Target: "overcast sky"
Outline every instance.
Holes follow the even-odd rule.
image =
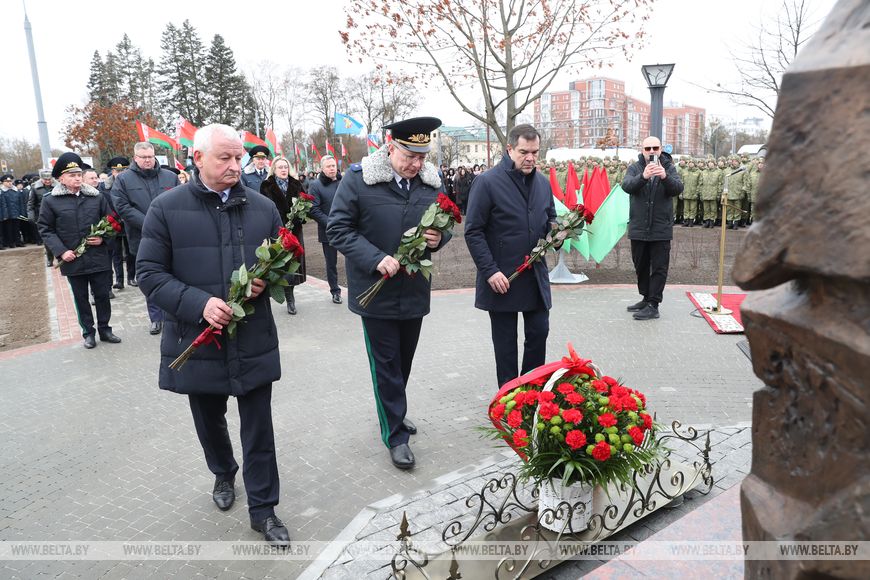
[[[179,23],[189,18],[207,46],[214,34],[223,35],[243,71],[252,70],[256,64],[267,59],[282,67],[336,65],[343,75],[361,74],[359,65],[350,65],[337,31],[344,25],[344,0],[290,0],[269,4],[192,0],[171,4],[171,8],[160,9],[165,3],[120,3],[116,0],[79,0],[75,2],[28,0],[26,9],[32,26],[43,97],[43,104],[52,146],[64,149],[60,133],[68,104],[84,104],[89,65],[95,49],[103,55],[114,47],[125,32],[145,56],[160,61],[160,36],[167,22]],[[628,62],[617,62],[602,74],[625,81],[627,93],[649,101],[649,93],[639,71],[642,64],[677,63],[665,94],[666,104],[671,101],[703,107],[712,115],[728,119],[761,116],[752,109],[739,110],[723,97],[707,93],[692,83],[708,86],[738,78],[728,50],[751,38],[761,18],[771,18],[778,10],[782,0],[732,0],[725,2],[678,0],[654,0],[654,14],[646,26],[648,45]],[[0,135],[38,141],[37,116],[24,31],[24,9],[20,1],[6,0],[2,13],[4,24],[4,78],[11,80],[0,93]],[[472,125],[474,120],[462,112],[447,93],[429,90],[417,113],[437,116],[450,125]],[[811,14],[818,20],[824,19],[834,4],[834,0],[809,0]],[[602,73],[598,70],[561,75],[549,89],[566,90],[568,81]]]

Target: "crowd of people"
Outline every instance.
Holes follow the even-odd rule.
[[[56,258],[73,294],[86,348],[121,341],[110,327],[112,290],[137,285],[145,296],[152,334],[161,334],[159,388],[188,395],[193,421],[210,471],[216,476],[211,498],[220,510],[230,509],[235,499],[236,463],[225,418],[229,395],[238,399],[245,483],[251,527],[272,543],[287,544],[290,534],[275,512],[279,481],[271,416],[271,386],[281,378],[279,339],[263,280],[253,280],[249,300],[253,309],[231,338],[218,334],[219,348],[200,348],[182,369],[169,366],[207,325],[221,331],[232,320],[233,310],[224,300],[229,274],[241,264],[253,264],[263,238],[274,238],[286,227],[304,244],[301,222],[285,223],[290,208],[306,191],[323,250],[332,303],[342,304],[336,264],[339,251],[345,257],[349,310],[360,317],[382,440],[395,467],[409,470],[416,465],[409,438],[418,431],[408,416],[406,391],[424,317],[429,313],[431,286],[427,276],[406,276],[394,252],[407,231],[416,227],[443,190],[465,213],[465,242],[477,269],[475,306],[489,314],[495,360],[495,386],[544,364],[552,303],[546,260],[537,261],[513,281],[507,278],[556,223],[555,205],[549,180],[550,164],[538,161],[541,137],[532,125],[513,127],[501,161],[492,167],[437,167],[427,161],[432,133],[442,122],[434,117],[419,117],[391,124],[392,140],[341,175],[334,157],[322,157],[318,174],[298,174],[289,160],[258,146],[246,152],[234,128],[211,124],[195,133],[192,170],[188,173],[158,165],[152,144],[140,141],[132,149],[133,159],[114,157],[101,177],[74,153],[64,153],[51,170],[41,170],[31,185],[2,177],[0,191],[5,246],[19,246],[27,240],[45,244],[47,265]],[[631,199],[628,232],[642,301],[627,308],[637,320],[656,319],[666,281],[674,217],[685,226],[713,222],[726,173],[731,173],[727,198],[729,226],[748,223],[762,161],[738,173],[741,159],[731,159],[732,171],[711,160],[703,170],[695,159],[672,160],[656,137],[648,137],[633,164],[607,159],[578,159],[579,171],[603,166],[613,185],[620,184]],[[451,240],[450,230],[424,229],[425,260]],[[297,314],[294,287],[306,281],[304,261],[284,285],[287,313]],[[108,215],[124,225],[120,236],[91,236],[90,227]],[[362,306],[357,296],[374,283],[397,276],[401,281],[384,285],[375,302]],[[525,326],[522,357],[517,345],[520,312]],[[568,172],[566,163],[553,166],[558,174]],[[85,252],[73,251],[84,240]]]

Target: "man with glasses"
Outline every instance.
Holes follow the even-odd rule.
[[[477,269],[475,307],[489,312],[496,367],[497,382],[499,386],[525,373],[545,363],[551,301],[551,293],[546,260],[535,261],[531,269],[509,282],[508,277],[521,265],[540,239],[546,236],[556,219],[553,197],[548,179],[536,170],[537,157],[540,150],[540,135],[532,125],[525,124],[514,127],[509,133],[507,149],[499,165],[479,176],[472,185],[466,214],[465,239]],[[518,367],[518,315],[522,311],[525,332],[522,367]]]
[[[130,253],[135,259],[139,247],[145,216],[152,201],[160,194],[179,185],[178,176],[162,168],[157,164],[153,145],[147,141],[134,144],[134,158],[128,169],[118,174],[111,189],[115,210],[123,220]],[[157,335],[162,331],[164,319],[163,311],[146,298],[150,322],[150,334]],[[134,278],[129,278],[128,283],[132,286],[138,285]]]
[[[635,320],[647,320],[659,318],[659,309],[668,273],[670,248],[673,225],[673,199],[683,191],[683,184],[669,154],[661,150],[660,139],[651,135],[643,141],[641,153],[637,161],[630,166],[622,183],[622,188],[630,197],[630,209],[628,232],[637,279],[638,290],[642,297],[641,301],[628,307]]]
[[[424,160],[430,148],[431,133],[441,126],[441,120],[431,117],[420,117],[397,122],[383,127],[391,130],[392,140],[358,164],[352,164],[340,182],[331,207],[326,232],[330,244],[345,256],[350,310],[362,317],[363,332],[374,384],[374,393],[382,441],[389,449],[392,464],[400,469],[409,469],[415,466],[415,458],[408,444],[410,435],[416,434],[416,427],[405,418],[407,409],[406,388],[424,316],[429,313],[431,284],[425,277],[408,275],[400,271],[400,264],[394,257],[404,232],[417,226],[424,212],[437,198],[441,185],[437,168]],[[434,229],[424,231],[427,247],[425,258],[445,245],[450,236]],[[389,278],[371,304],[363,308],[356,297],[383,277]]]

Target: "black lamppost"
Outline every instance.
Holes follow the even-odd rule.
[[[651,96],[650,123],[650,135],[657,137],[661,140],[662,136],[663,108],[663,96],[665,88],[674,68],[675,64],[657,64],[655,65],[642,65],[642,72],[649,88]]]

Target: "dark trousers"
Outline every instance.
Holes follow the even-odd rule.
[[[46,259],[47,264],[53,263],[54,259],[53,253],[52,252],[49,248],[48,246],[44,246],[45,253]]]
[[[91,310],[89,299],[89,289],[94,298],[94,305],[96,312],[96,329],[101,334],[112,330],[109,325],[111,314],[111,305],[109,297],[112,281],[112,274],[110,270],[90,274],[74,275],[68,276],[67,279],[72,291],[79,323],[82,330],[82,336],[95,335],[94,316]]]
[[[649,241],[631,240],[632,259],[635,267],[639,292],[646,302],[653,303],[656,307],[661,303],[668,273],[671,240]]]
[[[122,243],[119,237],[113,238],[105,238],[104,242],[107,246],[112,263],[114,274],[115,282],[122,285],[124,281],[123,258],[121,245]]]
[[[236,397],[240,419],[240,433],[243,457],[243,478],[248,500],[250,518],[256,522],[274,514],[274,508],[279,502],[279,478],[274,440],[271,406],[272,384],[267,384],[251,391],[245,395]],[[228,395],[191,395],[189,401],[195,427],[209,468],[218,480],[233,481],[239,467],[234,457],[226,420]]]
[[[119,248],[122,252],[123,258],[126,263],[127,275],[127,280],[134,280],[136,272],[135,262],[136,260],[136,255],[130,251],[129,243],[125,234],[119,238]]]
[[[26,244],[41,244],[42,242],[41,238],[39,235],[37,227],[35,223],[31,221],[22,221],[20,224],[23,239]]]
[[[549,333],[549,310],[542,307],[535,310],[523,312],[524,337],[524,347],[522,365],[519,375],[517,374],[518,364],[518,346],[517,342],[518,334],[518,312],[490,312],[492,339],[495,354],[497,379],[499,386],[545,363],[547,338]]]
[[[371,369],[376,407],[380,426],[382,440],[386,446],[391,448],[408,442],[410,434],[402,425],[407,409],[406,389],[422,324],[422,318],[406,320],[386,320],[363,317],[362,321],[367,352]]]
[[[333,295],[341,295],[341,290],[338,284],[337,261],[337,250],[327,243],[321,243],[325,259],[327,280],[329,285],[330,291]]]
[[[2,230],[3,244],[7,247],[11,248],[22,245],[21,244],[19,219],[15,218],[2,221]]]

